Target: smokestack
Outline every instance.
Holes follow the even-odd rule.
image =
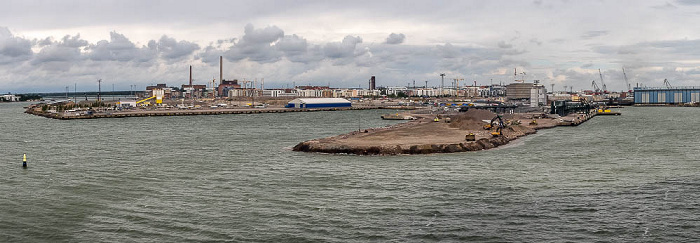
[[[222,75],[223,69],[223,58],[224,57],[220,56],[220,84],[223,84],[223,73]]]
[[[192,86],[192,66],[190,66],[189,85]]]

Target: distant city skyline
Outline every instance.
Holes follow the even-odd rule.
[[[103,89],[130,90],[133,84],[140,88],[157,83],[178,86],[188,83],[189,65],[193,65],[195,84],[206,84],[219,77],[219,55],[224,57],[224,79],[265,80],[265,86],[282,88],[288,85],[329,85],[333,87],[367,87],[370,76],[376,76],[378,86],[407,86],[415,80],[417,85],[440,86],[440,73],[445,73],[445,86],[450,86],[454,78],[462,79],[459,84],[511,83],[517,68],[518,79],[539,80],[548,89],[563,90],[565,85],[576,90],[591,89],[591,80],[599,81],[598,68],[603,72],[604,81],[609,90],[626,90],[622,74],[623,67],[631,85],[662,86],[665,78],[675,86],[700,86],[700,35],[694,24],[700,22],[700,1],[688,0],[659,1],[423,1],[148,1],[5,1],[0,12],[0,93],[59,92],[78,86],[78,91],[97,91],[97,80],[102,79]]]

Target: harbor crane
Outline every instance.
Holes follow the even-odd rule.
[[[592,87],[596,93],[602,92],[601,91],[601,89],[600,88],[595,81],[596,80],[593,80],[591,86],[592,84]]]
[[[631,87],[628,81],[628,79],[625,72],[624,68],[622,68],[624,80],[628,91],[628,93],[631,89]]]
[[[604,82],[601,70],[599,69],[600,80],[602,88],[602,90],[603,92],[607,92],[607,88]]]
[[[668,88],[672,88],[671,84],[670,83],[667,79],[664,79],[664,85]]]

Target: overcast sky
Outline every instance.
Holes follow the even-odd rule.
[[[35,92],[72,90],[76,83],[79,91],[97,90],[97,80],[102,78],[105,89],[129,90],[135,84],[140,91],[150,84],[167,83],[170,87],[188,83],[189,65],[193,66],[195,83],[203,84],[219,78],[218,57],[224,56],[224,79],[265,79],[266,88],[300,85],[330,85],[334,87],[366,87],[369,76],[376,75],[378,86],[405,86],[409,84],[436,86],[440,84],[440,73],[445,73],[446,86],[458,78],[462,84],[512,83],[516,67],[519,79],[539,80],[550,89],[560,90],[567,85],[575,90],[590,89],[592,80],[600,83],[598,69],[602,70],[604,82],[610,90],[624,90],[626,85],[621,71],[624,67],[631,85],[662,86],[665,77],[675,86],[700,86],[700,0],[638,1],[610,0],[460,1],[357,1],[265,1],[140,1],[117,0],[59,1],[4,0],[0,12],[0,92]]]

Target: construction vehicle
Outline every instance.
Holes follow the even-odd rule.
[[[500,115],[496,115],[498,116],[494,117],[488,125],[489,125],[491,131],[491,135],[494,137],[502,136],[502,130],[506,125]]]

